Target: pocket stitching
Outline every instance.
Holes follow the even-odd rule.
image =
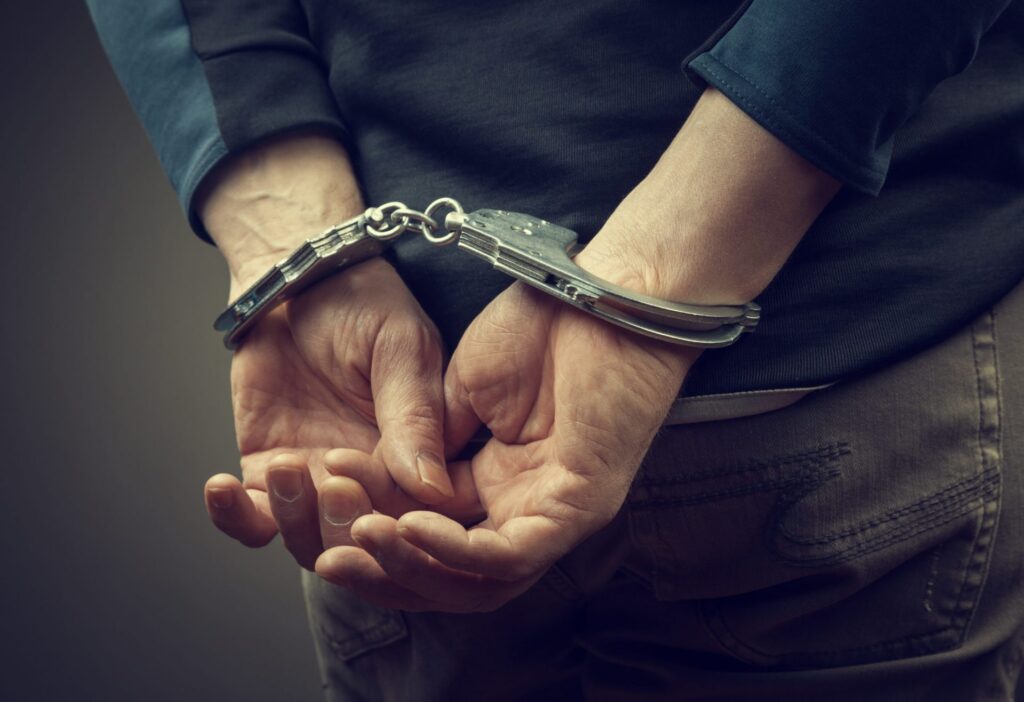
[[[882,650],[894,650],[906,654],[904,649],[909,646],[917,646],[922,653],[945,650],[957,644],[956,627],[951,625],[920,633],[855,647],[807,651],[789,651],[782,653],[770,653],[760,650],[736,636],[729,627],[719,608],[715,607],[712,601],[704,601],[700,607],[701,618],[705,627],[720,645],[738,659],[761,665],[785,666],[786,659],[800,657],[811,658],[815,664],[825,659],[847,658],[843,662],[861,662],[847,660],[851,654],[869,654]],[[794,668],[810,667],[814,663],[802,664],[789,664]]]
[[[362,629],[343,639],[339,638],[325,626],[318,623],[318,628],[336,655],[342,660],[347,662],[363,654],[401,639],[407,635],[407,627],[401,613],[393,610],[386,610],[381,612],[386,616],[385,620],[372,626]]]
[[[788,555],[774,543],[769,543],[769,548],[780,562],[797,567],[816,567],[841,564],[873,553],[947,524],[967,514],[987,506],[991,498],[999,494],[1000,476],[997,470],[964,479],[952,487],[967,483],[975,483],[965,492],[971,495],[969,499],[949,501],[945,509],[926,512],[919,518],[907,520],[904,524],[892,527],[878,536],[816,556],[802,555]],[[831,540],[820,541],[816,539],[802,540],[789,534],[779,520],[776,524],[776,528],[766,534],[767,538],[777,533],[788,541],[797,545],[807,546],[836,544],[842,541],[852,542],[856,536],[862,536],[875,527],[864,528],[858,533]],[[919,501],[899,508],[911,514],[924,511],[925,505]]]
[[[834,665],[841,656],[845,663],[876,659],[870,654],[888,650],[900,657],[949,650],[961,645],[967,634],[983,585],[998,524],[999,505],[1001,501],[1001,438],[1002,412],[996,343],[995,313],[991,312],[971,327],[972,352],[977,384],[978,418],[977,440],[980,471],[940,492],[955,492],[959,488],[971,498],[966,500],[949,499],[951,508],[959,503],[960,509],[952,513],[946,511],[909,524],[918,528],[907,528],[895,533],[900,539],[878,539],[876,547],[862,555],[943,525],[972,512],[981,511],[954,607],[950,613],[950,624],[931,631],[850,648],[818,651],[790,651],[782,653],[766,653],[741,640],[731,631],[717,602],[710,600],[699,603],[700,616],[705,628],[722,647],[741,660],[764,664],[784,665],[786,660],[801,657],[820,662],[830,660]],[[983,373],[979,350],[990,357]],[[921,503],[914,503],[918,510],[903,510],[908,514],[923,509]],[[791,663],[794,667],[807,667],[811,662],[802,665]],[[985,329],[979,329],[984,321],[988,323]]]

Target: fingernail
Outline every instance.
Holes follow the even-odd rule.
[[[454,490],[444,465],[439,457],[430,451],[420,451],[416,457],[417,469],[422,482],[447,497],[454,497]]]
[[[302,476],[299,471],[286,469],[271,470],[268,477],[273,491],[277,497],[286,502],[295,502],[302,494]]]
[[[322,494],[322,510],[325,521],[335,526],[348,526],[359,516],[358,507],[346,492],[326,490]]]
[[[208,490],[209,500],[212,506],[219,509],[230,509],[234,504],[235,500],[233,491],[229,489],[217,488]]]

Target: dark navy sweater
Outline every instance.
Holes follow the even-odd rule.
[[[220,160],[274,134],[307,127],[328,130],[347,146],[368,205],[398,199],[420,208],[439,195],[454,196],[470,208],[491,207],[532,213],[591,236],[665,149],[707,83],[713,85],[787,145],[846,184],[760,299],[764,318],[757,331],[731,348],[705,353],[686,381],[686,393],[703,394],[824,384],[891,363],[949,335],[1013,288],[1024,273],[1024,5],[1003,0],[724,0],[535,0],[459,3],[442,0],[146,0],[88,0],[102,40],[197,231],[203,233],[190,203],[199,183]],[[468,323],[510,280],[452,249],[439,251],[413,239],[399,243],[393,257],[400,272],[452,348]]]

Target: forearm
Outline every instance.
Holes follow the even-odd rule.
[[[707,89],[688,119],[649,175],[629,194],[577,259],[582,267],[627,286],[662,298],[699,303],[737,303],[751,300],[769,284],[820,212],[838,191],[840,183],[802,158],[715,90]]]
[[[333,138],[314,133],[302,133],[272,139],[230,158],[208,178],[197,197],[197,209],[205,227],[226,259],[231,276],[231,295],[235,296],[255,281],[272,265],[284,257],[306,239],[364,210],[361,195],[344,148]]]

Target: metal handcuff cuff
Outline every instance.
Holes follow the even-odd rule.
[[[596,317],[642,335],[672,343],[694,347],[711,348],[728,346],[757,325],[761,308],[753,301],[742,305],[699,305],[664,301],[623,288],[588,273],[573,262],[577,239],[576,232],[528,215],[485,208],[466,214],[460,204],[452,198],[439,198],[421,212],[395,201],[373,208],[310,239],[276,265],[232,303],[216,320],[213,328],[225,333],[224,342],[228,349],[235,349],[248,328],[276,306],[323,278],[382,253],[397,238],[408,231],[421,234],[431,244],[441,246],[457,243],[458,248],[491,263],[493,267]],[[441,226],[435,218],[438,212],[449,210]]]

